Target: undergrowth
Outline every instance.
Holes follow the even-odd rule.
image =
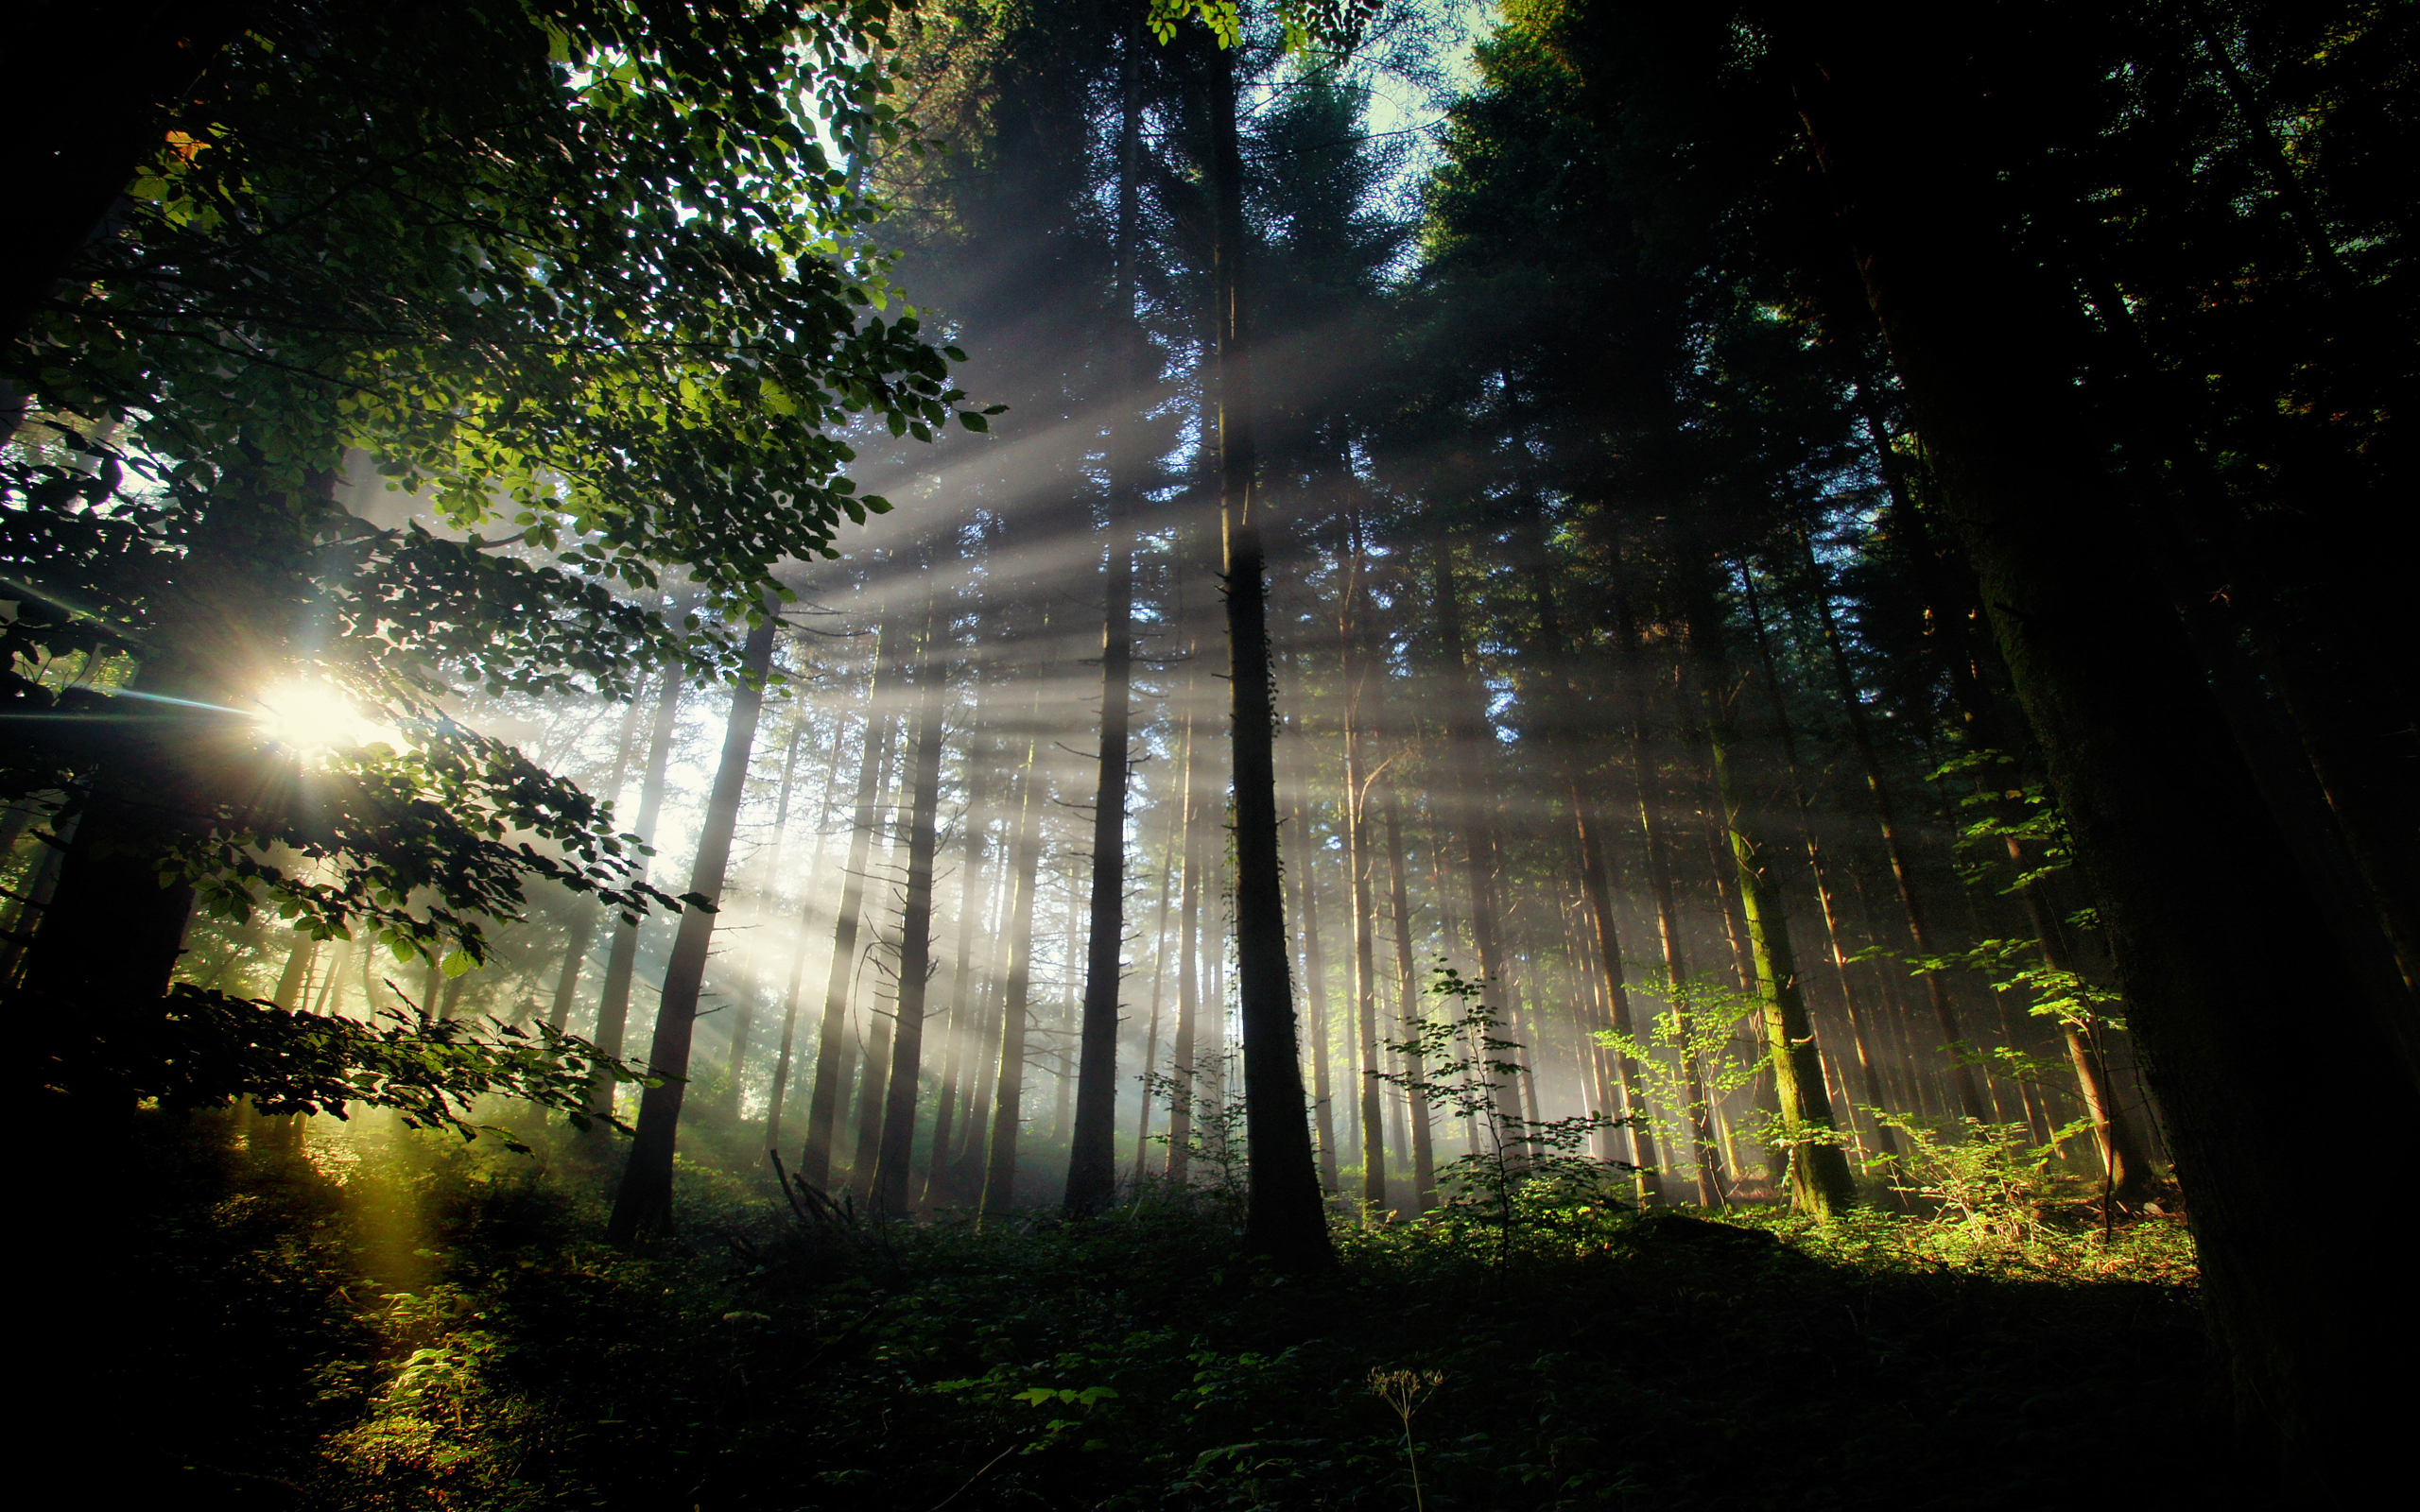
[[[533,1159],[374,1126],[289,1152],[246,1153],[219,1121],[145,1128],[135,1187],[73,1282],[103,1305],[82,1398],[131,1431],[94,1463],[94,1504],[227,1503],[303,1508],[1425,1508],[2043,1507],[2116,1494],[2132,1505],[2250,1504],[2202,1337],[2182,1226],[2156,1218],[2101,1230],[2051,1214],[2023,1242],[1977,1243],[1949,1223],[1863,1211],[1825,1228],[1772,1213],[1701,1216],[1582,1206],[1541,1216],[1503,1253],[1499,1235],[1410,1222],[1339,1225],[1342,1275],[1314,1283],[1276,1276],[1238,1253],[1227,1211],[1159,1192],[1098,1222],[873,1224],[791,1210],[752,1176],[684,1169],[683,1248],[642,1261],[599,1245],[601,1181],[571,1141],[542,1141]],[[1372,1383],[1420,1382],[1416,1417]]]

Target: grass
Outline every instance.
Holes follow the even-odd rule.
[[[80,1264],[55,1255],[78,1363],[65,1374],[59,1432],[102,1428],[110,1449],[87,1458],[90,1505],[217,1504],[306,1508],[1412,1508],[1403,1421],[1371,1384],[1374,1371],[1438,1376],[1410,1422],[1426,1508],[2039,1508],[2116,1498],[2130,1505],[2259,1505],[2238,1454],[2195,1310],[2189,1245],[2175,1223],[2154,1219],[2101,1236],[2052,1224],[2023,1244],[1875,1212],[1821,1230],[1796,1219],[1582,1211],[1543,1215],[1499,1264],[1492,1238],[1432,1223],[1340,1227],[1341,1277],[1305,1284],[1253,1265],[1216,1200],[1154,1198],[1080,1227],[1038,1221],[805,1228],[749,1176],[685,1168],[683,1247],[641,1261],[601,1246],[601,1182],[571,1143],[546,1141],[533,1159],[374,1126],[292,1151],[246,1152],[225,1120],[146,1124]]]

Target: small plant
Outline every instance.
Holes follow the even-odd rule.
[[[1188,1185],[1206,1192],[1239,1219],[1244,1210],[1249,1176],[1248,1149],[1245,1135],[1245,1105],[1239,1091],[1221,1095],[1221,1090],[1238,1087],[1241,1078],[1231,1074],[1213,1080],[1197,1070],[1185,1080],[1166,1073],[1149,1072],[1142,1077],[1145,1096],[1158,1102],[1168,1112],[1170,1128],[1179,1107],[1189,1103],[1190,1119],[1184,1145],[1190,1170],[1208,1174],[1206,1181],[1188,1180]],[[1172,1136],[1162,1132],[1147,1136],[1150,1142],[1167,1147]]]
[[[1413,1038],[1392,1046],[1410,1063],[1425,1067],[1423,1074],[1377,1074],[1426,1106],[1442,1107],[1473,1132],[1472,1152],[1450,1162],[1437,1173],[1446,1219],[1481,1222],[1495,1231],[1498,1263],[1508,1258],[1516,1228],[1558,1226],[1574,1216],[1621,1205],[1616,1193],[1635,1166],[1588,1156],[1584,1151],[1598,1132],[1630,1124],[1631,1119],[1599,1112],[1550,1120],[1531,1120],[1513,1113],[1512,1081],[1523,1069],[1512,1056],[1525,1047],[1497,1035],[1498,1012],[1483,1000],[1484,985],[1441,963],[1428,991],[1456,1006],[1449,1016],[1422,1020]]]
[[[1399,1417],[1403,1431],[1403,1446],[1409,1470],[1416,1512],[1425,1512],[1425,1504],[1410,1421],[1423,1401],[1443,1384],[1444,1376],[1441,1371],[1386,1370],[1373,1368],[1366,1379],[1373,1392]]]
[[[1697,1177],[1701,1151],[1714,1148],[1713,1109],[1727,1094],[1751,1086],[1768,1067],[1771,1057],[1753,1030],[1743,1033],[1741,1025],[1763,1007],[1754,996],[1700,976],[1676,981],[1659,967],[1638,967],[1641,988],[1665,998],[1668,1007],[1656,1015],[1645,1039],[1608,1030],[1596,1031],[1595,1039],[1634,1063],[1651,1101],[1680,1112],[1692,1136],[1686,1157],[1670,1161],[1675,1173]]]
[[[1875,1121],[1898,1132],[1903,1142],[1893,1181],[1893,1191],[1931,1200],[1937,1208],[1929,1226],[1961,1242],[1961,1247],[2030,1246],[2041,1239],[2043,1206],[2052,1198],[2050,1168],[2058,1144],[2031,1145],[2025,1125],[1963,1120],[1963,1138],[1950,1139],[1906,1116],[1868,1108]],[[2072,1137],[2085,1126],[2080,1124],[2058,1131],[2058,1140]]]

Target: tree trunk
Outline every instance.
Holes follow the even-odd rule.
[[[1236,935],[1242,1024],[1247,1137],[1252,1169],[1246,1228],[1247,1246],[1288,1267],[1318,1270],[1334,1267],[1304,1102],[1282,889],[1273,765],[1274,715],[1266,609],[1266,569],[1253,428],[1254,395],[1248,336],[1243,169],[1236,124],[1236,89],[1232,52],[1220,52],[1209,80],[1212,178],[1216,208],[1215,275],[1219,337],[1212,361],[1219,400],[1218,438],[1225,538],[1225,589],[1230,651],[1236,873]]]
[[[797,1018],[816,900],[822,879],[826,845],[822,828],[829,815],[839,767],[842,722],[836,718],[832,752],[827,762],[821,796],[815,812],[816,844],[800,906],[798,937],[792,953],[791,967],[784,999],[783,1025],[769,1091],[764,1147],[770,1152],[780,1150],[783,1120],[792,1071]]]
[[[696,1019],[715,919],[713,911],[722,890],[779,621],[776,603],[769,597],[744,643],[740,681],[735,686],[723,749],[708,801],[687,895],[703,899],[683,911],[660,998],[648,1060],[650,1076],[662,1079],[643,1091],[635,1134],[607,1232],[609,1242],[625,1246],[642,1244],[671,1227],[674,1154]]]
[[[1181,785],[1184,842],[1179,913],[1179,1008],[1171,1053],[1171,1074],[1175,1089],[1171,1110],[1167,1179],[1180,1189],[1190,1182],[1190,1151],[1197,1078],[1201,971],[1199,954],[1202,855],[1202,810],[1207,800],[1197,746],[1196,717],[1189,708],[1184,722],[1183,774]]]
[[[851,843],[843,871],[825,994],[804,1143],[798,1163],[799,1178],[820,1189],[830,1186],[836,1136],[850,1073],[849,1010],[857,966],[857,942],[871,848],[877,825],[881,781],[893,725],[892,713],[882,706],[898,679],[903,635],[894,616],[887,614],[878,622],[876,660],[867,697],[867,725],[861,740]]]
[[[1692,652],[1698,662],[1713,770],[1753,957],[1780,1116],[1791,1142],[1787,1169],[1795,1205],[1825,1221],[1855,1201],[1854,1185],[1841,1146],[1828,1142],[1835,1124],[1805,1004],[1769,845],[1754,814],[1731,703],[1740,693],[1723,650],[1720,622],[1706,564],[1685,546],[1680,586]]]
[[[653,845],[661,814],[670,752],[677,728],[679,703],[686,670],[678,663],[666,669],[657,700],[634,831],[644,844]],[[622,1054],[641,926],[624,920],[616,924],[599,996],[594,1041],[607,1056]],[[615,1085],[600,1076],[593,1082],[588,1107],[599,1114],[612,1112]],[[648,857],[640,857],[633,881],[646,880],[649,868]],[[601,1123],[592,1125],[592,1137],[601,1139],[609,1126]]]
[[[547,1022],[551,1029],[566,1030],[588,951],[593,947],[601,907],[591,900],[574,894],[571,900],[575,915],[571,927],[571,937],[552,998]],[[615,754],[611,775],[603,789],[610,802],[620,803],[642,707],[635,696],[627,705],[616,740]]]
[[[1463,868],[1470,896],[1473,942],[1480,962],[1480,1005],[1502,1017],[1509,1017],[1507,978],[1494,882],[1495,845],[1491,817],[1493,784],[1484,767],[1485,755],[1495,745],[1485,704],[1470,666],[1450,554],[1441,549],[1432,558],[1432,595],[1439,630],[1446,707],[1445,740],[1453,765],[1456,815],[1461,831]],[[1518,1118],[1517,1092],[1501,1080],[1494,1087],[1499,1117]]]
[[[948,671],[942,657],[945,626],[933,600],[927,599],[920,658],[914,679],[919,695],[908,782],[910,812],[894,1024],[879,1143],[871,1187],[875,1212],[903,1215],[908,1205],[914,1140],[925,1005],[930,972],[933,872],[937,844],[942,715]]]
[[[1168,825],[1161,850],[1160,891],[1153,929],[1153,978],[1143,1074],[1143,1091],[1139,1119],[1134,1179],[1138,1192],[1148,1176],[1148,1143],[1152,1111],[1150,1079],[1157,1070],[1164,991],[1167,971],[1168,930],[1178,868],[1177,859],[1184,811],[1180,790],[1180,801],[1168,805]]]
[[[1339,633],[1346,681],[1344,711],[1345,782],[1344,796],[1353,946],[1354,1021],[1358,1067],[1359,1148],[1362,1165],[1362,1196],[1366,1213],[1383,1212],[1387,1208],[1383,1064],[1378,1035],[1374,955],[1374,846],[1370,830],[1369,789],[1374,779],[1369,763],[1369,680],[1375,655],[1369,626],[1370,610],[1362,580],[1363,563],[1357,518],[1351,525]]]
[[[744,1110],[743,1087],[765,971],[759,955],[740,975],[741,988],[736,996],[726,1064],[726,1082],[717,1111],[725,1121],[736,1125]],[[769,902],[778,897],[781,860],[786,839],[804,718],[794,715],[786,747],[769,852],[754,882],[754,890]]]
[[[1039,679],[1028,721],[1019,785],[1018,816],[1011,852],[1011,890],[1005,941],[1010,954],[1003,983],[998,1070],[979,1207],[986,1216],[1006,1216],[1013,1208],[1016,1156],[1022,1118],[1022,1088],[1027,1057],[1033,927],[1041,849],[1042,775],[1035,762],[1042,708]]]
[[[1744,564],[1739,571],[1746,608],[1772,717],[1779,739],[1822,918],[1833,972],[1860,1072],[1862,1088],[1870,1107],[1882,1107],[1879,1080],[1867,1044],[1864,1023],[1870,1013],[1860,1014],[1858,990],[1852,983],[1836,904],[1834,881],[1818,831],[1813,805],[1797,751],[1794,731],[1783,698],[1778,672],[1752,576]],[[1874,1123],[1870,1125],[1876,1145],[1885,1156],[1897,1156],[1897,1140],[1888,1124]]]
[[[1390,890],[1397,961],[1398,1029],[1405,1046],[1414,1045],[1422,1025],[1421,999],[1413,953],[1408,885],[1397,793],[1391,784],[1384,801],[1382,817],[1390,866]],[[1432,1132],[1427,1106],[1414,1092],[1425,1074],[1422,1059],[1414,1048],[1406,1048],[1401,1057],[1401,1071],[1406,1082],[1405,1101],[1416,1210],[1424,1212],[1434,1207],[1436,1195]]]
[[[2369,1386],[2377,1341],[2411,1339],[2416,1320],[2399,1225],[2342,1245],[2310,1242],[2299,1148],[2276,1139],[2271,1108],[2328,1106],[2344,1148],[2394,1149],[2420,1114],[2420,1094],[2394,1027],[2367,1013],[2333,1011],[2362,997],[2343,963],[2308,948],[2326,927],[2209,694],[2202,665],[2127,533],[2127,509],[2086,448],[2070,372],[2037,334],[2055,325],[2056,297],[2012,250],[1996,180],[1958,155],[1977,135],[1961,69],[1924,47],[1929,28],[1886,26],[1827,8],[1793,16],[1778,40],[1794,67],[1799,104],[1964,546],[2101,919],[2189,1196],[2207,1297],[2247,1411],[2278,1433],[2307,1502],[2336,1505],[2384,1481],[2402,1427],[2395,1396]],[[2328,1024],[2330,1055],[2278,1056],[2274,1037],[2280,1007]]]

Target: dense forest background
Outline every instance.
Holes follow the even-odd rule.
[[[208,1378],[237,1383],[126,1472],[159,1494],[253,1493],[300,1504],[1333,1505],[2029,1505],[2157,1464],[2137,1498],[2341,1505],[2398,1432],[2364,1341],[2410,1337],[2402,1208],[2364,1188],[2420,1103],[2420,740],[2406,614],[2411,499],[2413,14],[2391,3],[1652,8],[1616,1],[518,6],[456,18],[304,1],[124,15],[123,44],[37,78],[28,60],[88,22],[43,7],[12,62],[25,222],[7,261],[5,980],[50,1130],[41,1200],[149,1301],[109,1324],[79,1382],[173,1413]]]

